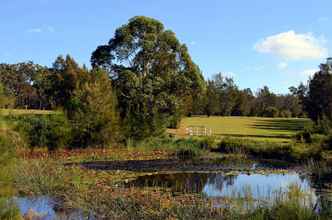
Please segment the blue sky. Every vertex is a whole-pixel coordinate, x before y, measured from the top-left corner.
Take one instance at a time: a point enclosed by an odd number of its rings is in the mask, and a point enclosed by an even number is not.
[[[200,66],[206,78],[211,77],[214,73],[222,72],[233,77],[241,88],[249,87],[255,90],[267,84],[273,91],[280,93],[287,92],[289,87],[307,79],[318,67],[332,51],[332,12],[332,0],[280,0],[276,1],[256,0],[207,0],[203,1],[183,0],[169,0],[165,1],[147,0],[94,0],[2,0],[0,4],[0,62],[12,63],[30,60],[43,65],[50,65],[59,54],[70,54],[82,64],[89,64],[90,55],[97,45],[106,43],[113,35],[116,28],[125,23],[133,16],[142,15],[153,17],[163,22],[167,29],[173,30],[177,35],[180,41],[187,44],[194,61]]]

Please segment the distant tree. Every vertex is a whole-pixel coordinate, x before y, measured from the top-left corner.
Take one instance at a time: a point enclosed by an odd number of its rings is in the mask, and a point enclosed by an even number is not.
[[[31,61],[26,63],[10,64],[0,64],[0,83],[4,86],[6,91],[11,97],[15,98],[15,107],[22,108],[35,108],[38,106],[39,98],[36,90],[33,85],[34,81],[34,77],[39,70],[45,68],[41,66],[34,64]]]
[[[308,90],[309,89],[308,86],[307,86],[302,83],[299,83],[301,84],[297,87],[291,87],[289,88],[290,92],[293,96],[297,97],[297,98],[299,102],[300,107],[301,105],[302,110],[300,115],[304,117],[307,111],[306,107],[308,107],[306,103],[307,102]]]
[[[238,89],[232,78],[223,76],[223,73],[219,73],[214,76],[214,84],[215,84],[218,95],[219,103],[219,110],[218,114],[225,116],[229,116],[231,115],[236,104],[236,101],[238,93]]]
[[[190,103],[188,97],[195,99],[204,86],[204,81],[201,73],[198,67],[191,59],[186,46],[180,43],[173,32],[169,30],[165,30],[162,23],[154,19],[146,17],[135,17],[130,19],[128,24],[124,25],[116,30],[115,35],[108,44],[99,46],[93,53],[91,59],[92,66],[102,68],[107,70],[116,90],[118,98],[118,104],[122,120],[127,129],[126,137],[136,139],[144,139],[145,137],[160,134],[171,121],[179,121],[180,115],[186,114],[186,110],[190,108],[184,104],[187,99],[187,104]]]
[[[272,117],[272,118],[280,116],[279,115],[279,110],[275,107],[271,106],[268,106],[268,107],[264,109],[264,111],[261,116],[266,117]]]
[[[72,97],[74,91],[81,82],[87,79],[87,70],[79,66],[73,58],[67,55],[65,59],[60,55],[55,61],[52,68],[45,72],[41,73],[38,85],[38,89],[39,88],[43,90],[44,97],[52,106],[52,108],[60,107],[64,107]]]
[[[9,96],[5,90],[4,86],[0,83],[0,108],[5,108],[12,107],[14,105],[15,99],[13,97]]]
[[[267,86],[265,86],[261,89],[259,89],[256,95],[255,106],[255,115],[260,116],[264,116],[265,113],[266,115],[267,109],[267,108],[276,106],[277,96],[272,92],[270,90]]]
[[[248,89],[240,90],[239,89],[237,96],[235,105],[233,109],[232,115],[235,116],[249,116],[252,114],[253,106],[255,98],[251,90],[252,89],[246,88]]]
[[[211,80],[207,82],[206,96],[205,105],[205,113],[207,116],[216,115],[219,111],[220,113],[220,108],[219,97],[217,89],[213,80]]]
[[[299,98],[297,95],[289,94],[285,95],[278,95],[277,97],[277,101],[276,106],[278,109],[280,113],[282,113],[281,117],[299,117],[303,116],[303,107]]]

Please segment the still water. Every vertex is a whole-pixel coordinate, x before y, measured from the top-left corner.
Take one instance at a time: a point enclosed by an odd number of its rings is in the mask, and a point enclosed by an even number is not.
[[[290,186],[295,185],[299,187],[303,191],[309,194],[311,199],[310,203],[316,204],[321,196],[320,191],[312,186],[310,178],[294,171],[285,173],[266,173],[262,174],[258,173],[235,173],[231,174],[219,173],[173,173],[153,174],[141,176],[125,185],[129,187],[133,186],[138,187],[165,187],[170,188],[173,192],[186,193],[200,193],[209,198],[237,197],[236,198],[245,196],[249,193],[253,199],[258,199],[271,200],[282,192],[287,192]],[[55,202],[51,199],[47,197],[40,197],[36,199],[22,198],[15,199],[23,215],[30,209],[41,214],[45,220],[62,219],[84,219],[82,213],[78,211],[67,213],[55,212]]]
[[[299,187],[303,191],[312,193],[314,196],[315,189],[311,187],[308,179],[295,172],[289,172],[291,173],[275,174],[247,174],[243,173],[226,175],[221,173],[183,173],[161,174],[142,176],[129,183],[130,186],[143,186],[168,187],[176,192],[197,193],[201,193],[206,196],[211,198],[220,197],[226,197],[243,196],[249,192],[253,198],[262,199],[271,198],[274,193],[287,192],[290,186],[295,185]]]

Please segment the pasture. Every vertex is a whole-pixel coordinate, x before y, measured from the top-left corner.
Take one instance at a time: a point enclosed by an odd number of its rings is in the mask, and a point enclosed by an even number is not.
[[[278,141],[279,142],[289,141],[297,132],[302,130],[305,127],[310,124],[311,121],[309,119],[297,118],[273,118],[251,117],[221,117],[215,116],[211,117],[200,116],[190,117],[184,118],[181,122],[180,128],[175,130],[169,131],[180,137],[187,136],[186,132],[186,128],[190,127],[194,127],[203,126],[207,128],[212,130],[212,135],[220,137],[229,137],[252,138],[260,140]]]

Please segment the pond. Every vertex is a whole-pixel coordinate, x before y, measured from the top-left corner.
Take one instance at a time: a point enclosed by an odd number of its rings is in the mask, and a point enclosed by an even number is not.
[[[295,185],[305,192],[309,192],[315,199],[315,189],[311,187],[308,179],[296,172],[290,172],[288,173],[272,173],[268,174],[252,173],[231,173],[227,174],[219,173],[165,173],[141,176],[127,184],[127,186],[154,187],[164,187],[171,188],[173,192],[196,193],[201,193],[207,197],[211,198],[216,197],[224,197],[245,196],[245,194],[250,193],[253,198],[258,199],[268,199],[275,194],[282,192],[286,192],[290,186]]]
[[[256,200],[271,201],[281,195],[286,193],[290,187],[295,185],[308,195],[308,202],[316,207],[321,207],[322,201],[328,202],[330,209],[332,206],[332,197],[330,191],[322,188],[313,177],[305,173],[303,168],[286,167],[278,165],[277,167],[262,163],[246,164],[239,166],[230,165],[230,166],[221,165],[220,163],[211,165],[199,163],[199,166],[193,163],[188,163],[180,165],[173,161],[158,161],[155,165],[149,161],[122,161],[119,163],[114,162],[110,163],[91,163],[83,165],[87,168],[99,170],[128,170],[137,172],[141,175],[135,179],[124,183],[123,187],[161,187],[170,189],[175,193],[197,193],[201,194],[205,197],[213,199],[226,198],[242,198],[249,195]],[[18,198],[17,202],[22,214],[27,213],[30,208],[46,217],[45,219],[84,219],[82,213],[78,211],[69,213],[57,212],[54,210],[56,203],[47,197],[41,197],[36,199]],[[222,200],[219,200],[217,206],[222,205]]]

